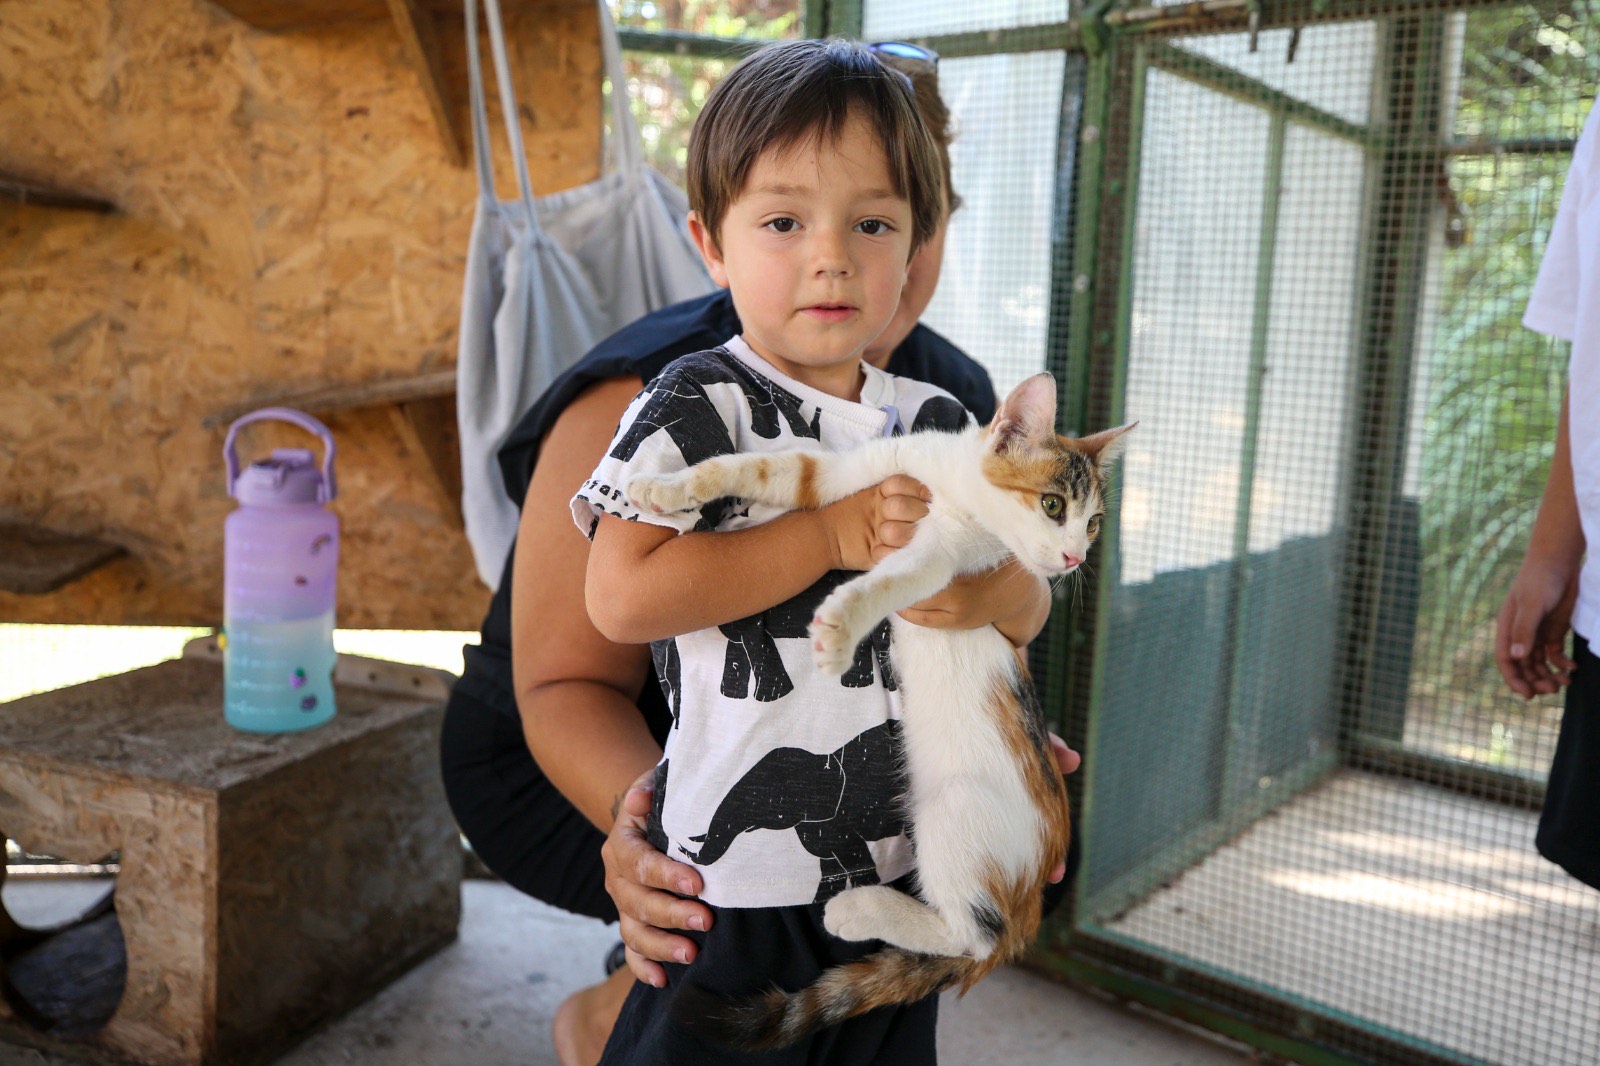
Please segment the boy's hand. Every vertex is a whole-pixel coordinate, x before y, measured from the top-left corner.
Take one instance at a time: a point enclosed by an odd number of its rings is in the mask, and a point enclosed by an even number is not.
[[[1567,684],[1576,663],[1567,656],[1565,648],[1578,588],[1577,571],[1567,574],[1532,557],[1524,561],[1507,595],[1496,621],[1495,655],[1500,672],[1510,688],[1524,698],[1553,693]]]
[[[696,900],[679,898],[697,894],[704,888],[699,874],[691,867],[674,861],[651,845],[645,834],[652,800],[654,769],[639,778],[626,794],[601,851],[606,871],[605,886],[618,911],[628,967],[637,979],[658,988],[667,986],[666,972],[658,963],[663,961],[692,962],[699,948],[694,941],[667,931],[674,929],[710,929],[712,918],[710,908]]]
[[[878,485],[858,492],[818,511],[832,541],[836,569],[866,570],[887,555],[910,542],[916,522],[928,513],[929,491],[917,480],[904,475],[893,475]]]

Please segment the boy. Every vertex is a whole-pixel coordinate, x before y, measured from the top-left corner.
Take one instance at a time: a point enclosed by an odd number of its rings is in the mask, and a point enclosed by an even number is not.
[[[1594,253],[1600,241],[1600,105],[1592,109],[1577,144],[1554,225],[1524,318],[1528,328],[1571,341],[1569,386],[1562,403],[1552,463],[1526,554],[1497,620],[1496,657],[1502,675],[1514,692],[1527,699],[1569,686],[1536,840],[1539,853],[1591,887],[1600,888],[1600,660],[1594,652],[1600,637],[1600,553],[1593,549],[1600,532],[1600,261]],[[1571,658],[1564,651],[1568,628],[1575,634]]]
[[[685,357],[665,370],[629,407],[607,457],[573,500],[574,516],[592,538],[586,596],[595,626],[614,642],[651,642],[676,718],[658,772],[651,832],[664,852],[696,864],[716,918],[693,964],[691,982],[714,993],[749,996],[774,983],[797,989],[831,966],[867,955],[877,946],[835,940],[821,925],[822,904],[850,885],[896,881],[911,873],[913,857],[900,820],[895,682],[887,666],[887,625],[863,647],[842,681],[814,670],[805,627],[827,592],[872,560],[870,505],[852,497],[804,522],[762,506],[721,499],[687,515],[639,514],[622,493],[634,474],[676,469],[729,452],[785,450],[805,441],[840,450],[876,436],[919,427],[960,428],[967,413],[943,392],[864,365],[861,353],[894,316],[911,255],[938,227],[943,195],[938,149],[915,109],[909,86],[862,47],[842,41],[801,41],[764,48],[729,74],[714,91],[695,126],[690,148],[691,233],[717,282],[729,288],[744,331],[718,349]],[[872,1012],[759,1062],[933,1063],[935,998],[901,1010]],[[666,989],[634,986],[601,1062],[670,1064],[750,1061],[751,1057],[699,1042],[671,1014],[672,997],[691,967],[677,966]]]

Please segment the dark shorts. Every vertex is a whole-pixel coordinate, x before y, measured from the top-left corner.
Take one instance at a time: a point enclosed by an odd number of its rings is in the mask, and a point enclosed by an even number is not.
[[[852,943],[833,938],[822,925],[822,904],[797,907],[753,909],[714,909],[713,929],[706,933],[689,933],[701,946],[693,965],[667,964],[669,982],[665,990],[637,983],[626,1000],[601,1061],[602,1066],[908,1066],[933,1066],[937,1060],[935,1036],[939,997],[933,995],[911,1005],[874,1010],[817,1034],[789,1048],[774,1052],[744,1053],[702,1041],[675,1022],[672,1010],[674,998],[686,982],[721,995],[748,996],[775,985],[792,992],[811,984],[825,968],[857,960],[882,948],[879,941]]]
[[[1586,640],[1575,636],[1573,657],[1578,662],[1569,686],[1556,751],[1550,768],[1545,801],[1535,842],[1539,853],[1591,887],[1600,888],[1600,659],[1592,653]]]

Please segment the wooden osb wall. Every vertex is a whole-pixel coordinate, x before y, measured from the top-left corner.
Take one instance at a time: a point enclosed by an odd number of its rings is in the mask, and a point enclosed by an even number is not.
[[[0,595],[0,621],[215,625],[221,621],[221,529],[229,509],[220,454],[223,430],[202,428],[205,415],[288,392],[399,377],[453,367],[461,277],[476,193],[473,169],[451,166],[393,22],[378,19],[263,33],[204,0],[8,0],[0,9],[0,169],[35,183],[101,196],[119,208],[109,216],[5,202],[0,217],[0,517],[124,544],[128,556],[48,596]],[[487,601],[461,530],[451,521],[381,408],[334,415],[344,532],[338,617],[341,626],[476,629]],[[505,5],[531,166],[542,193],[591,180],[599,170],[601,80],[594,0],[519,0]],[[439,18],[447,84],[465,130],[464,42],[458,20]],[[497,111],[492,114],[501,191],[515,189]],[[252,430],[250,454],[297,441],[295,431]]]

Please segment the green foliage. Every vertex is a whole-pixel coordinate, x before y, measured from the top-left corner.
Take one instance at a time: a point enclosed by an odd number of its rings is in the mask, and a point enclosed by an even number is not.
[[[628,52],[623,61],[630,84],[630,102],[644,142],[646,160],[675,182],[683,184],[690,128],[714,85],[736,61],[725,59],[708,59],[655,52]],[[619,25],[646,30],[680,32],[721,37],[769,40],[798,37],[802,31],[802,8],[800,0],[624,0],[614,7]]]

